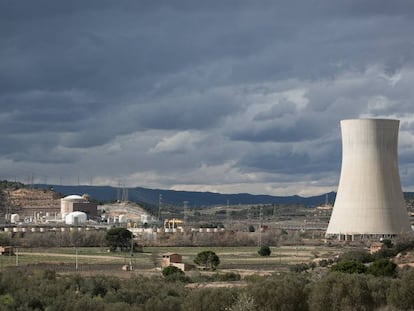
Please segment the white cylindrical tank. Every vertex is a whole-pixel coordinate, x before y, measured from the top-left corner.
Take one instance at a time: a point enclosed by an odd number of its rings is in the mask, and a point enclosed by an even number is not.
[[[400,180],[398,164],[398,139],[399,121],[386,119],[353,119],[341,121],[342,145],[342,163],[340,179],[335,203],[326,234],[328,236],[335,235],[339,236],[370,235],[393,235],[411,231],[402,191]]]
[[[19,222],[20,220],[20,218],[18,214],[11,214],[10,218],[10,222],[15,224]]]
[[[118,217],[120,223],[124,223],[127,222],[127,216],[123,214],[119,215],[119,219]]]
[[[70,225],[79,225],[87,222],[87,217],[86,213],[77,211],[70,213],[65,217],[65,224]]]

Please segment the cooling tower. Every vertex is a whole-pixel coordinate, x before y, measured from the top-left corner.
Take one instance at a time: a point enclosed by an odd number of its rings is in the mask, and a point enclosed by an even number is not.
[[[397,149],[398,145],[398,139],[399,121],[386,119],[352,119],[341,121],[342,145],[342,163],[340,179],[336,199],[326,234],[328,236],[336,236],[340,239],[353,239],[359,236],[363,238],[384,237],[390,237],[405,232],[411,231],[402,191],[399,174]]]

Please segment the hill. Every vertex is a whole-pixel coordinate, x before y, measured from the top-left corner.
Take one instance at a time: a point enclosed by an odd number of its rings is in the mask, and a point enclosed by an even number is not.
[[[325,194],[311,197],[291,196],[254,195],[245,193],[233,194],[224,194],[208,192],[180,191],[156,189],[151,189],[139,187],[127,188],[128,194],[128,200],[146,205],[158,206],[159,196],[162,195],[162,204],[167,205],[182,206],[184,201],[188,201],[189,206],[194,207],[202,207],[224,205],[228,202],[232,205],[257,204],[299,204],[310,207],[317,206],[325,203],[326,198]],[[64,196],[74,194],[82,194],[86,193],[90,195],[92,199],[102,202],[116,201],[119,196],[119,189],[114,187],[106,186],[66,186],[54,185],[53,190],[60,193]],[[43,189],[53,187],[49,185],[39,184],[34,186]],[[331,202],[335,199],[335,193],[331,191],[328,195]]]

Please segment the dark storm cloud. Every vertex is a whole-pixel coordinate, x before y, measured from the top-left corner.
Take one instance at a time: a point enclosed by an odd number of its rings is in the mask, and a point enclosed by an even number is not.
[[[231,138],[237,140],[242,140],[262,142],[266,141],[283,142],[289,142],[306,141],[315,139],[326,133],[329,123],[323,123],[321,119],[318,119],[318,115],[314,115],[312,119],[306,116],[292,119],[291,121],[285,122],[283,114],[276,119],[271,120],[271,122],[266,122],[260,121],[263,117],[255,120],[257,125],[252,127],[242,128],[238,131],[230,135]]]
[[[0,157],[36,168],[35,163],[44,163],[40,170],[47,171],[47,163],[68,163],[108,181],[117,169],[128,176],[140,171],[139,177],[161,185],[166,178],[172,186],[180,173],[188,184],[210,170],[221,174],[216,180],[234,178],[234,182],[251,182],[243,173],[313,174],[318,177],[324,169],[327,174],[338,173],[337,163],[340,151],[339,119],[362,116],[390,116],[403,118],[402,132],[412,132],[413,65],[414,43],[411,30],[414,26],[414,4],[409,1],[246,1],[148,1],[84,1],[0,1],[0,138],[4,144],[0,148]],[[73,168],[53,166],[62,173],[73,174]],[[157,168],[168,169],[170,176],[164,178]],[[402,163],[412,151],[405,146]],[[271,182],[271,177],[261,175],[259,182]],[[129,163],[114,167],[111,163]],[[326,150],[324,155],[314,150]]]

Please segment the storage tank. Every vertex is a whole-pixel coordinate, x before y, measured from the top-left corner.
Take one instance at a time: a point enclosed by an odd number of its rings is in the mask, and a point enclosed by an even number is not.
[[[19,222],[20,220],[20,218],[18,214],[11,214],[10,218],[10,222],[15,224]]]
[[[77,211],[70,213],[65,217],[65,224],[70,225],[79,225],[87,222],[87,217],[86,213]]]
[[[342,145],[342,163],[340,179],[336,199],[326,234],[328,236],[336,236],[340,239],[353,240],[356,236],[369,237],[391,237],[398,234],[411,231],[408,215],[403,196],[399,173],[397,152],[398,146],[398,139],[399,121],[387,119],[352,119],[341,121]]]

